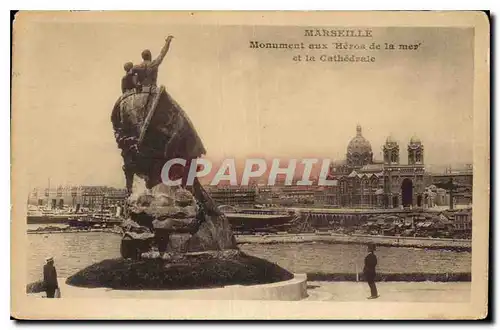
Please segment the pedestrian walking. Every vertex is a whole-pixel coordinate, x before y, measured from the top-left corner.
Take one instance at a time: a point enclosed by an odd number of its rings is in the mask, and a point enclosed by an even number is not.
[[[379,297],[376,285],[375,283],[376,273],[377,258],[375,254],[375,245],[371,242],[368,246],[368,254],[365,258],[364,267],[363,271],[364,277],[368,284],[370,289],[371,294],[367,299],[375,299]]]

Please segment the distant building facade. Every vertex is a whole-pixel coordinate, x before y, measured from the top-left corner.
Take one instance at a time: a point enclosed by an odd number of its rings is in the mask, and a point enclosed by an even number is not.
[[[356,129],[356,136],[348,143],[345,161],[331,166],[330,171],[330,178],[338,180],[338,185],[329,187],[323,196],[326,205],[353,208],[390,208],[413,207],[423,207],[425,202],[425,183],[427,179],[424,167],[424,147],[420,139],[414,136],[410,140],[407,146],[408,154],[407,164],[401,164],[400,159],[400,152],[399,145],[390,135],[386,140],[383,149],[383,161],[374,161],[371,143],[362,136],[362,128],[358,125]]]
[[[453,192],[454,204],[458,204],[465,205],[472,204],[473,190],[473,172],[472,165],[468,165],[465,169],[455,170],[450,169],[452,168],[447,169],[445,173],[432,173],[431,178],[432,185],[444,184],[452,180],[454,184],[459,185]],[[449,201],[449,194],[450,193],[446,192],[447,197]]]
[[[276,185],[256,184],[243,187],[220,186],[208,188],[213,198],[221,204],[246,206],[255,205],[278,205],[282,206],[309,205],[345,208],[423,208],[432,204],[442,204],[436,201],[443,196],[430,196],[427,192],[426,188],[432,180],[426,172],[424,166],[424,146],[419,138],[412,136],[407,144],[408,158],[405,165],[400,160],[400,146],[390,135],[386,140],[383,149],[383,161],[374,161],[371,144],[362,134],[362,128],[358,125],[356,129],[356,136],[352,138],[347,147],[345,160],[332,165],[329,174],[329,179],[338,181],[336,186],[309,186],[285,185],[282,178],[277,180]]]
[[[122,205],[127,197],[127,193],[125,189],[121,189],[105,186],[55,186],[57,187],[36,188],[31,191],[27,203],[31,205],[46,206],[53,209],[68,207],[80,207],[99,208],[106,207],[117,204]]]
[[[465,209],[455,213],[454,218],[453,224],[454,226],[454,230],[459,233],[461,233],[461,237],[462,236],[466,238],[471,238],[472,230],[472,209]]]
[[[214,187],[210,186],[207,186],[207,190],[214,201],[220,205],[226,205],[246,207],[252,207],[256,204],[257,196],[256,190],[255,186],[237,186],[223,185],[219,185]]]

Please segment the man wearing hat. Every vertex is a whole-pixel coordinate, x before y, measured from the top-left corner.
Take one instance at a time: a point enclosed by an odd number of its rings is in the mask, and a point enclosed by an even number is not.
[[[365,258],[364,268],[363,273],[364,273],[364,277],[370,287],[371,295],[368,299],[375,299],[379,297],[377,290],[376,283],[375,285],[376,272],[377,258],[374,253],[375,249],[375,244],[371,243],[368,246],[368,254]]]
[[[47,296],[47,298],[54,298],[56,290],[58,289],[57,273],[55,268],[54,265],[54,259],[53,257],[50,257],[46,258],[46,263],[43,268],[43,277],[44,285]]]

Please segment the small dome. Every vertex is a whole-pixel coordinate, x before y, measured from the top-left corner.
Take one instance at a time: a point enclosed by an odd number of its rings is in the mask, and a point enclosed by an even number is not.
[[[356,135],[349,143],[347,149],[347,153],[350,154],[355,154],[353,153],[361,154],[372,153],[372,150],[370,142],[363,137],[362,134],[362,130],[360,125],[357,125],[356,131],[357,131]]]
[[[410,140],[410,144],[421,144],[421,140],[415,135],[413,135]]]
[[[397,141],[391,136],[393,135],[389,135],[386,139],[386,144],[388,145],[392,145],[397,144]]]

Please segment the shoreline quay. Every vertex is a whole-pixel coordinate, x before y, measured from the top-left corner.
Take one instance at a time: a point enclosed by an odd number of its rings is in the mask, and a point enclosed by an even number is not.
[[[448,239],[438,238],[409,237],[387,236],[361,235],[352,235],[330,234],[291,234],[275,235],[236,235],[236,240],[238,244],[272,244],[295,243],[317,243],[319,242],[329,244],[352,244],[361,245],[373,243],[379,246],[415,248],[432,249],[445,249],[449,250],[470,252],[472,247],[471,240]]]
[[[347,235],[328,233],[329,234],[306,233],[302,234],[271,234],[261,235],[257,234],[253,235],[235,235],[237,244],[278,244],[301,243],[347,244],[365,245],[363,244],[373,243],[379,246],[415,248],[432,249],[442,249],[451,250],[459,252],[470,252],[472,248],[472,240],[466,240],[456,239],[411,237],[385,236],[363,235]],[[71,233],[78,233],[101,232],[120,235],[122,233],[115,229],[109,228],[102,228],[100,229],[94,229],[86,230],[82,229],[46,230],[28,230],[27,234],[48,234]]]
[[[104,228],[99,229],[72,229],[52,230],[54,229],[46,230],[27,230],[27,234],[59,234],[78,233],[87,233],[98,232],[114,234],[121,235],[121,232],[118,231],[110,228]]]

